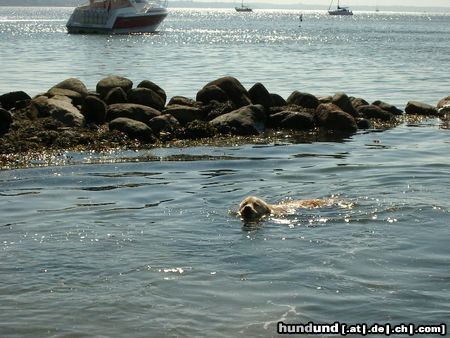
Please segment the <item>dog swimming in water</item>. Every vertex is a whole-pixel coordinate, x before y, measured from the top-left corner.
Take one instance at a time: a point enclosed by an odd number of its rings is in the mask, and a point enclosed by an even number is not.
[[[293,200],[278,204],[270,204],[259,198],[254,196],[247,196],[240,204],[238,213],[244,222],[256,222],[270,215],[281,215],[291,213],[297,209],[302,208],[312,209],[332,204],[335,200],[331,199],[322,199],[300,200]]]

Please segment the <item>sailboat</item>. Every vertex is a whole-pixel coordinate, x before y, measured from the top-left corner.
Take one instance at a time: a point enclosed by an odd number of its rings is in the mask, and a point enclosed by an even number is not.
[[[331,7],[333,3],[333,0],[332,0],[329,7],[328,11],[329,15],[339,15],[346,16],[353,15],[353,12],[347,7],[341,7],[339,4],[339,0],[337,2],[337,8],[336,10],[332,10]]]
[[[252,9],[249,7],[248,6],[244,6],[243,0],[241,2],[241,7],[235,7],[235,10],[238,12],[252,12]]]

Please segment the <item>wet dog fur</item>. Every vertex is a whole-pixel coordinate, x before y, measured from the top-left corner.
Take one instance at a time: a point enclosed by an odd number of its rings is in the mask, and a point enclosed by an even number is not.
[[[253,196],[247,196],[240,204],[238,213],[244,222],[256,222],[270,215],[281,215],[293,212],[295,209],[302,208],[307,208],[309,209],[316,208],[328,205],[332,202],[330,199],[322,199],[300,200],[289,201],[279,204],[269,204],[260,198]]]

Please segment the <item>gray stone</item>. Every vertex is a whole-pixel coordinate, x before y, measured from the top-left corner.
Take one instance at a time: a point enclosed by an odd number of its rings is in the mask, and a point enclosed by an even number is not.
[[[196,107],[177,105],[168,105],[163,112],[165,114],[169,114],[176,118],[182,125],[197,120],[204,120],[206,116],[205,111],[202,110]]]
[[[165,114],[163,115],[157,116],[151,119],[148,124],[155,134],[160,134],[158,133],[166,131],[170,132],[179,127],[180,125],[177,119],[171,115],[169,114]]]
[[[395,106],[391,104],[378,100],[376,102],[375,100],[372,104],[377,106],[386,111],[391,113],[395,115],[402,115],[403,113],[403,111]]]
[[[128,102],[148,106],[160,111],[164,108],[165,100],[164,102],[161,96],[151,89],[141,87],[143,88],[137,88],[129,90],[127,94]]]
[[[22,91],[15,91],[7,93],[6,93],[0,96],[0,103],[1,107],[7,110],[10,110],[16,106],[16,102],[26,100],[30,100],[31,98],[28,94]]]
[[[318,125],[324,128],[329,130],[349,132],[353,132],[357,130],[356,122],[353,116],[345,112],[341,109],[332,109],[337,106],[333,104],[320,104],[317,108],[315,116],[315,119]]]
[[[319,100],[314,95],[297,91],[295,91],[288,97],[287,102],[288,105],[294,104],[292,105],[297,105],[306,108],[311,108],[315,109],[319,104]]]
[[[116,87],[112,89],[111,89],[105,97],[104,100],[107,105],[109,105],[121,103],[128,103],[127,95],[125,91],[121,88],[120,87]]]
[[[99,98],[95,96],[87,96],[82,106],[81,112],[84,116],[86,120],[86,123],[92,123],[101,124],[105,122],[107,105]]]
[[[394,115],[393,114],[389,112],[384,110],[378,106],[374,105],[363,105],[358,107],[358,112],[365,118],[372,118],[379,119],[385,121],[390,121],[394,119]]]
[[[57,96],[59,97],[64,96],[70,99],[71,103],[75,105],[82,105],[85,96],[83,96],[79,93],[75,91],[68,89],[53,87],[47,92],[47,96],[50,98]]]
[[[271,127],[286,129],[297,130],[309,130],[314,128],[314,119],[312,115],[308,113],[304,112],[282,111],[269,116],[269,122]]]
[[[109,123],[109,130],[117,130],[122,132],[126,134],[130,138],[145,142],[152,143],[156,141],[151,128],[147,125],[145,123],[128,118],[120,117],[122,118],[117,118],[113,120]]]
[[[131,89],[133,85],[132,81],[124,77],[113,75],[105,78],[101,80],[97,83],[96,90],[100,95],[102,99],[103,98],[113,89],[117,87],[118,87],[122,88],[125,92],[126,93]]]
[[[165,105],[167,98],[166,92],[159,86],[153,82],[148,80],[143,80],[145,81],[141,81],[138,85],[137,88],[147,88],[152,90],[160,96],[163,102],[163,105]]]
[[[350,99],[345,93],[339,92],[333,96],[331,103],[339,107],[345,112],[353,116],[354,117],[358,117],[358,111],[354,108]]]
[[[111,121],[117,118],[123,117],[133,119],[144,123],[148,123],[151,119],[157,116],[161,115],[161,113],[155,109],[147,106],[137,104],[127,103],[119,103],[117,104],[113,104],[108,106],[106,114],[106,121]]]
[[[212,126],[218,129],[219,132],[224,133],[229,133],[237,135],[256,135],[265,130],[266,115],[264,109],[261,105],[249,105],[251,106],[246,106],[223,115],[217,117],[210,122]]]
[[[227,93],[218,86],[216,85],[208,85],[210,86],[206,86],[199,91],[196,96],[196,101],[199,101],[204,103],[207,104],[214,100],[214,101],[221,102],[225,102],[229,99]]]
[[[227,95],[229,99],[233,102],[236,107],[241,107],[252,104],[247,91],[241,83],[235,78],[230,76],[226,76],[215,80],[207,84],[204,88],[213,85],[217,86],[223,90]]]
[[[425,103],[420,102],[416,101],[409,101],[406,106],[405,109],[405,113],[411,115],[436,116],[440,115],[439,114],[437,108]]]
[[[82,97],[86,97],[88,95],[88,91],[86,87],[82,81],[78,79],[74,78],[69,78],[59,83],[52,88],[57,88],[70,90],[76,92],[82,96]]]
[[[261,104],[266,110],[274,105],[273,102],[272,98],[270,94],[263,84],[259,83],[257,83],[252,86],[248,92],[251,100],[253,104]]]
[[[2,108],[0,108],[0,134],[6,133],[9,129],[13,121],[12,116],[10,112]]]
[[[85,125],[85,119],[78,109],[70,103],[66,101],[60,100],[54,98],[50,98],[52,99],[48,99],[48,103],[49,111],[50,115],[56,120],[62,122],[65,126],[72,127],[81,127]]]

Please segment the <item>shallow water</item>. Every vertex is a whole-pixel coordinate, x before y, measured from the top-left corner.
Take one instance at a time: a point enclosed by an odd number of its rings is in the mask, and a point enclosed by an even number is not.
[[[276,322],[299,323],[316,322],[441,324],[448,320],[450,312],[448,225],[450,208],[448,194],[450,167],[448,130],[439,128],[439,121],[433,120],[426,125],[400,127],[380,133],[360,133],[339,142],[257,144],[229,147],[175,148],[111,154],[108,158],[120,157],[119,163],[106,163],[85,154],[65,154],[71,161],[64,166],[0,171],[0,208],[2,212],[0,231],[0,335],[8,337],[113,337],[242,336],[263,337],[276,336]],[[325,208],[299,211],[286,217],[271,218],[251,229],[243,227],[236,213],[238,202],[249,193],[275,203],[287,199],[337,197],[339,203]]]

